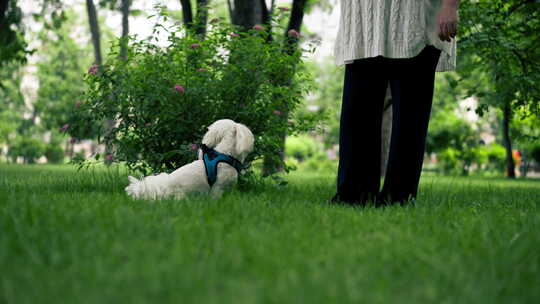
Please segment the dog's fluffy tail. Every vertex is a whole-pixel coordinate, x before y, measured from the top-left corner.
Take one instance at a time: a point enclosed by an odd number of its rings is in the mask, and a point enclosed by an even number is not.
[[[140,189],[140,185],[139,185],[141,181],[137,179],[138,178],[132,176],[128,176],[128,180],[130,183],[125,189],[126,193],[130,196],[136,199],[139,198]]]
[[[147,176],[140,180],[132,176],[127,176],[130,183],[125,189],[128,195],[136,199],[156,199],[170,195],[166,191],[167,188],[166,185],[168,174],[164,173],[154,176]]]

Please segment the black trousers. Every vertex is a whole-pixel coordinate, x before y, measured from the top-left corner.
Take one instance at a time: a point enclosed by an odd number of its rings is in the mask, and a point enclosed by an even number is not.
[[[417,57],[404,59],[394,59],[379,57],[361,59],[346,65],[340,127],[340,136],[339,165],[337,183],[337,197],[344,202],[363,204],[371,199],[378,204],[400,202],[402,203],[416,197],[423,161],[427,132],[433,96],[435,71],[441,51],[432,46],[427,46]],[[383,108],[387,87],[391,85],[393,114],[391,143],[383,189],[379,192],[381,176],[381,133]]]

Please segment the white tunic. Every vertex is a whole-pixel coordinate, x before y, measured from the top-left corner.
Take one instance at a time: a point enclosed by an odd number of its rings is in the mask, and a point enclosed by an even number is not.
[[[446,71],[455,69],[456,63],[456,42],[454,38],[451,42],[442,42],[437,35],[437,16],[442,0],[341,0],[341,17],[335,47],[335,56],[336,64],[341,65],[346,64],[358,59],[380,56],[391,58],[412,58],[419,54],[426,45],[432,45],[442,51],[436,71]]]

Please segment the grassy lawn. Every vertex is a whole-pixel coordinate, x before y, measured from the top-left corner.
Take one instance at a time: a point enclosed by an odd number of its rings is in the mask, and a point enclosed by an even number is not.
[[[327,200],[333,195],[334,177],[330,174],[292,173],[289,186],[278,188],[270,186],[245,193],[232,192],[219,201],[201,198],[179,201],[148,202],[130,200],[123,191],[128,179],[120,170],[77,171],[70,167],[0,165],[0,303],[426,303],[540,303],[540,181],[472,178],[424,177],[416,207],[365,208],[359,209],[327,205]]]

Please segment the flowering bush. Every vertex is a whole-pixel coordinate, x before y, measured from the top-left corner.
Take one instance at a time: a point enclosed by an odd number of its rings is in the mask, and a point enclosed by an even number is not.
[[[130,40],[127,60],[118,59],[118,45],[114,46],[111,55],[104,66],[90,68],[86,77],[89,88],[86,95],[86,101],[78,108],[89,113],[96,120],[114,119],[116,123],[110,132],[101,132],[115,145],[115,155],[109,157],[117,161],[125,161],[130,168],[142,171],[171,171],[193,160],[196,156],[197,145],[211,123],[219,119],[228,118],[247,125],[256,137],[255,149],[248,161],[267,156],[276,158],[280,151],[280,138],[284,133],[293,134],[311,129],[319,118],[312,116],[300,116],[296,114],[309,83],[307,75],[302,72],[301,65],[302,48],[289,55],[284,50],[285,37],[276,32],[270,33],[262,26],[257,26],[247,32],[240,32],[227,24],[213,24],[203,40],[181,28],[168,29],[169,35],[166,47],[156,39],[148,40]]]

